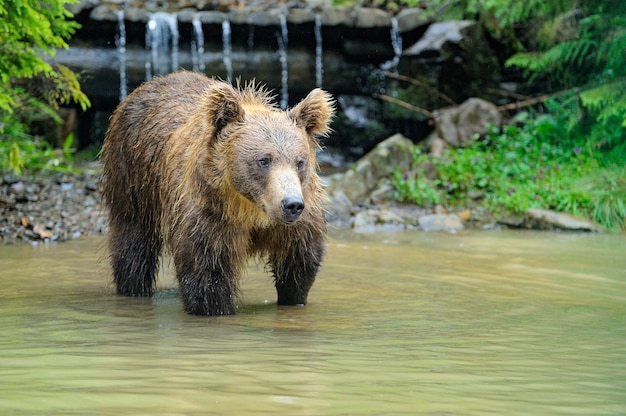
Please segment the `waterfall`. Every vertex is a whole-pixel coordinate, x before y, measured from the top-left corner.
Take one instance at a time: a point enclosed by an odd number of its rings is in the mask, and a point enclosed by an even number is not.
[[[248,34],[247,45],[248,51],[253,51],[254,49],[255,28],[255,26],[254,25],[250,25],[249,28]]]
[[[316,85],[319,89],[322,87],[323,77],[323,58],[322,35],[322,18],[320,14],[315,14],[315,22],[314,31],[316,43],[315,54],[315,71]]]
[[[146,47],[150,53],[149,54],[146,63],[146,79],[150,79],[156,75],[163,75],[175,71],[179,69],[178,58],[178,51],[179,37],[177,15],[172,13],[158,12],[150,15],[146,31]]]
[[[118,19],[117,34],[115,40],[120,66],[119,72],[120,76],[120,87],[119,98],[120,102],[126,97],[128,92],[126,70],[126,33],[124,15],[124,10],[117,10],[116,13]]]
[[[281,33],[277,34],[279,59],[281,64],[281,92],[280,105],[282,109],[286,109],[288,105],[288,75],[287,54],[288,32],[286,16],[281,13],[280,19]]]
[[[231,28],[229,20],[225,19],[222,23],[223,50],[223,62],[226,70],[227,78],[226,78],[228,82],[231,82],[233,77],[232,58],[231,33]]]
[[[204,35],[201,21],[198,15],[195,15],[192,20],[193,33],[192,38],[191,45],[192,63],[192,67],[194,71],[204,72],[205,68],[204,53]]]
[[[397,73],[397,69],[402,53],[402,38],[398,28],[398,23],[396,18],[392,16],[391,23],[391,43],[394,53],[394,57],[390,60],[382,64],[381,68],[385,70],[390,71]]]

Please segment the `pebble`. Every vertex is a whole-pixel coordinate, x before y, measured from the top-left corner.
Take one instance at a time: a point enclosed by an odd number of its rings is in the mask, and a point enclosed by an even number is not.
[[[108,224],[106,212],[97,191],[98,175],[87,172],[77,174],[57,174],[34,177],[16,177],[12,175],[4,175],[0,180],[0,244],[11,244],[21,241],[33,244],[70,240],[89,235],[106,234]]]

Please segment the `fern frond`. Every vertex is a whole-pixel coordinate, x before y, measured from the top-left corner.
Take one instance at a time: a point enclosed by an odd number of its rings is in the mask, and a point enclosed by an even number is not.
[[[614,107],[612,110],[613,115],[626,115],[626,78],[622,78],[605,83],[593,88],[588,89],[580,93],[581,103],[590,110],[596,112],[601,111],[607,107]]]

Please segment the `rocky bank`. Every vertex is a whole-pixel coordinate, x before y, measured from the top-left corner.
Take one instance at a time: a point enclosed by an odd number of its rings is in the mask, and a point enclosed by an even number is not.
[[[392,174],[396,167],[410,164],[414,143],[398,133],[384,141],[344,172],[323,176],[330,199],[328,218],[332,228],[351,228],[359,232],[370,232],[394,230],[410,230],[456,232],[468,228],[494,229],[503,227],[521,229],[584,231],[602,231],[600,227],[588,220],[546,210],[529,210],[524,214],[510,217],[497,221],[487,212],[481,209],[460,209],[449,213],[442,207],[421,207],[393,202]],[[107,234],[107,215],[98,192],[99,167],[95,164],[76,174],[57,174],[34,177],[17,177],[5,174],[0,181],[0,241],[4,244],[27,242],[35,244],[69,240],[91,235]]]
[[[97,191],[98,177],[89,169],[79,174],[58,174],[34,177],[16,177],[12,175],[4,175],[0,182],[0,240],[4,245],[21,241],[30,242],[34,244],[75,239],[84,236],[105,233],[107,228],[107,218]]]

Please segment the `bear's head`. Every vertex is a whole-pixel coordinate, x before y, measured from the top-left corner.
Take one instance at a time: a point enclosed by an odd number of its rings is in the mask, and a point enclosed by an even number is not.
[[[319,137],[327,135],[330,131],[329,123],[334,113],[334,102],[328,93],[320,89],[315,89],[293,108],[286,111],[279,110],[271,101],[271,97],[266,91],[251,84],[237,89],[225,83],[217,82],[208,90],[209,117],[214,127],[211,139],[214,145],[213,151],[223,159],[219,165],[223,181],[240,195],[263,211],[268,217],[285,224],[293,224],[299,219],[320,188],[318,183],[316,153]]]

